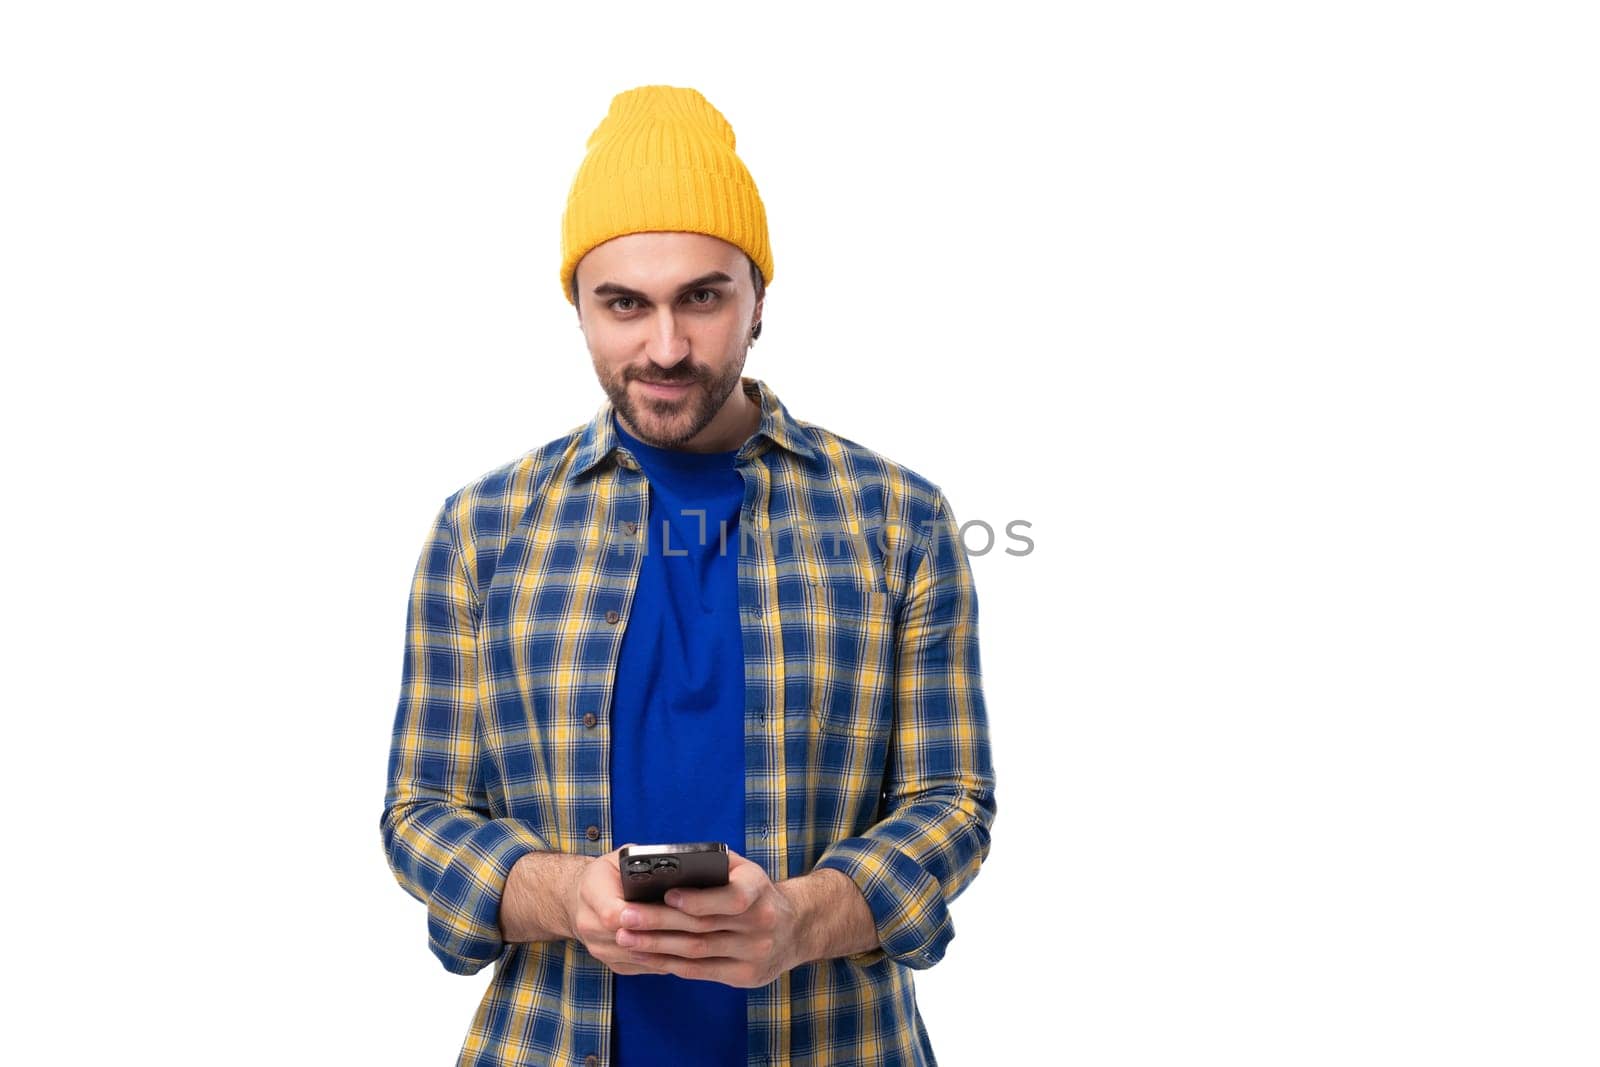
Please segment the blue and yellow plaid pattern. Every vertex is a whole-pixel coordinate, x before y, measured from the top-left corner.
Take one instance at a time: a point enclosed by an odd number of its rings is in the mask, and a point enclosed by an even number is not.
[[[912,971],[938,963],[954,933],[947,906],[971,882],[989,852],[994,780],[980,673],[977,594],[952,511],[936,484],[852,441],[792,417],[765,383],[745,377],[742,388],[762,406],[760,425],[735,459],[746,484],[739,531],[728,534],[727,550],[739,552],[738,593],[745,662],[746,854],[776,881],[832,866],[855,880],[871,910],[882,946],[864,954],[804,964],[749,995],[750,1064],[930,1064],[934,1057],[914,1000]],[[615,667],[645,543],[649,486],[637,460],[616,438],[608,400],[591,421],[464,486],[444,501],[416,566],[407,611],[405,654],[380,827],[388,862],[401,886],[426,905],[430,948],[449,971],[468,975],[499,961],[457,1061],[460,1066],[609,1063],[612,974],[575,940],[505,944],[498,929],[499,899],[510,868],[525,854],[542,849],[597,856],[614,848],[608,826],[608,721]]]

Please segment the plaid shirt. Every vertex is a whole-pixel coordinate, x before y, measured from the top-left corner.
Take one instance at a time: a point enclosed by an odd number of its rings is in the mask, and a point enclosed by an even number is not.
[[[793,418],[763,381],[743,378],[744,390],[762,406],[759,428],[736,454],[746,494],[727,550],[737,551],[745,682],[746,855],[776,881],[830,866],[854,879],[872,914],[881,946],[863,954],[802,964],[749,995],[749,1064],[933,1064],[934,1057],[914,999],[912,971],[938,963],[954,933],[947,906],[972,880],[989,851],[994,782],[980,672],[976,589],[950,507],[936,484],[856,443]],[[461,1050],[458,1065],[604,1065],[610,1055],[612,975],[576,940],[505,944],[498,928],[500,894],[515,861],[534,850],[601,856],[613,848],[608,815],[608,720],[615,668],[641,561],[650,488],[636,458],[617,440],[608,400],[591,421],[458,489],[439,511],[414,573],[407,614],[406,648],[380,827],[389,866],[404,889],[426,904],[430,948],[448,971],[467,975],[499,962]]]

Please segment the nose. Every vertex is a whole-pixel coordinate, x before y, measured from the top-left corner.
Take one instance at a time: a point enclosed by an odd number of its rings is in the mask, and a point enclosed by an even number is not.
[[[657,312],[646,348],[646,356],[660,368],[669,369],[689,355],[689,341],[670,307],[663,307]]]

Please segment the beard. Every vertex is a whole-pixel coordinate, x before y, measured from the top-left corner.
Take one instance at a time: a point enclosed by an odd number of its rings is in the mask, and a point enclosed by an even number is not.
[[[626,370],[613,377],[600,376],[603,389],[625,424],[636,437],[658,448],[677,449],[695,437],[714,419],[732,393],[740,384],[745,360],[741,358],[717,377],[703,367],[686,367],[681,364],[665,372],[653,368],[640,372]],[[629,388],[633,380],[664,384],[690,383],[684,395],[676,399],[632,394]]]

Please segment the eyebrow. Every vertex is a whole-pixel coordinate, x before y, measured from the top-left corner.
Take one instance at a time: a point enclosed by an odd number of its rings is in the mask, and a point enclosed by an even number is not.
[[[592,293],[597,296],[615,295],[624,296],[638,300],[648,300],[646,294],[613,282],[605,282],[593,288]],[[717,282],[731,283],[733,279],[724,272],[716,271],[698,277],[680,286],[677,290],[678,295]]]

